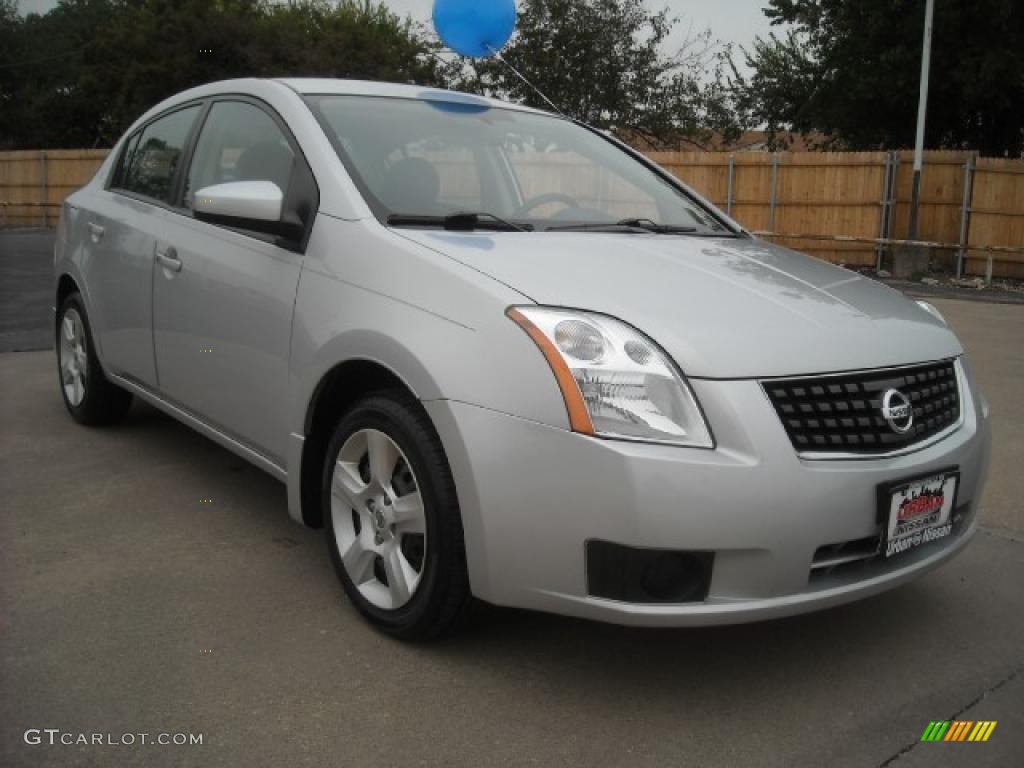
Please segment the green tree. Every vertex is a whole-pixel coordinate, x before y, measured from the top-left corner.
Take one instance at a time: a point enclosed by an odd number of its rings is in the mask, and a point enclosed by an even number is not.
[[[135,118],[161,100],[191,86],[226,78],[300,76],[353,77],[440,85],[444,82],[442,66],[432,54],[437,47],[418,27],[371,0],[304,0],[284,4],[260,0],[63,0],[50,13],[19,18],[9,0],[0,0],[0,99],[4,109],[0,122],[0,148],[32,148],[111,145]]]
[[[0,123],[0,148],[34,147],[37,136],[43,147],[60,145],[62,136],[78,136],[73,126],[91,118],[91,110],[76,73],[81,71],[84,53],[93,38],[95,30],[109,14],[110,3],[105,0],[82,0],[76,3],[63,3],[44,16],[33,14],[26,18],[7,14],[0,16],[5,44],[0,47],[6,54],[0,64],[0,94],[5,106]]]
[[[642,138],[654,146],[686,140],[701,142],[713,127],[731,135],[736,131],[726,91],[706,75],[709,67],[718,66],[717,51],[707,32],[690,39],[675,55],[665,55],[664,46],[678,20],[666,10],[651,13],[642,0],[523,0],[519,5],[517,32],[500,56],[530,81],[567,115],[631,139]],[[521,102],[543,109],[551,107],[498,58],[468,61],[466,71],[457,81],[459,87]]]
[[[16,87],[16,74],[15,69],[18,40],[21,19],[18,14],[16,0],[0,0],[0,131],[4,130],[5,125],[16,119],[14,112],[13,94]]]
[[[770,0],[765,12],[774,24],[790,25],[786,33],[758,40],[744,55],[752,74],[742,77],[733,66],[732,87],[739,108],[749,124],[764,124],[774,137],[787,130],[824,136],[826,146],[856,149],[912,147],[915,135],[925,0]],[[935,8],[926,143],[931,148],[971,148],[988,155],[1020,155],[1024,150],[1024,4],[1017,0],[938,0]]]

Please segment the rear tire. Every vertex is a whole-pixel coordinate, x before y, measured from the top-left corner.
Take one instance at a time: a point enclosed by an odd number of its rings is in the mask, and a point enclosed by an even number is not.
[[[76,422],[90,426],[111,424],[123,418],[130,408],[132,395],[107,380],[96,355],[94,342],[84,304],[79,293],[70,293],[58,310],[55,337],[59,379],[62,395],[67,409]]]
[[[328,444],[321,483],[322,508],[329,551],[338,576],[351,602],[370,623],[389,635],[405,640],[428,640],[449,632],[456,624],[470,598],[461,516],[452,475],[441,442],[420,403],[402,391],[389,391],[370,396],[356,403],[339,421]]]

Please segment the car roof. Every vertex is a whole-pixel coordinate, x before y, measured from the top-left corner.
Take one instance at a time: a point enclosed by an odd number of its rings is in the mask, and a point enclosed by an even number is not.
[[[529,107],[473,94],[432,87],[385,82],[349,79],[317,78],[276,78],[275,81],[281,83],[303,95],[351,95],[399,98],[474,105],[517,110],[536,113],[544,112]]]
[[[323,131],[301,101],[302,96],[329,95],[371,96],[448,103],[515,110],[537,114],[551,114],[527,107],[481,96],[425,86],[356,80],[319,78],[241,78],[206,83],[168,97],[139,117],[125,132],[94,177],[94,182],[102,184],[123,147],[123,142],[143,125],[162,114],[198,100],[226,96],[249,96],[268,102],[291,127],[308,158],[313,156],[317,166],[330,169],[336,165],[335,172],[326,171],[319,178],[322,209],[341,219],[354,220],[372,215],[363,198],[342,168],[340,159]]]
[[[529,107],[473,94],[432,87],[376,81],[324,78],[238,78],[211,82],[193,87],[169,97],[153,107],[135,121],[125,135],[156,115],[184,103],[198,99],[228,95],[244,94],[266,99],[282,91],[302,96],[335,95],[369,96],[448,103],[490,108],[500,108],[558,117],[558,115]]]

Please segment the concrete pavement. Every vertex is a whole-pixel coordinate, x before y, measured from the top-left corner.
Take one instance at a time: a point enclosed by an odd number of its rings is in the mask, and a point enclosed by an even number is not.
[[[497,608],[476,610],[461,634],[443,643],[420,647],[402,645],[371,631],[348,604],[330,566],[322,535],[289,522],[283,485],[151,408],[136,404],[124,425],[109,429],[78,428],[63,411],[52,352],[0,354],[0,766],[238,766],[504,765],[619,766],[1016,766],[1024,752],[1024,531],[1024,402],[1024,307],[936,301],[967,345],[978,378],[997,415],[993,473],[980,515],[985,528],[961,557],[911,585],[871,600],[809,616],[738,627],[657,631],[621,628]],[[24,731],[49,728],[72,734],[202,733],[202,746],[27,745]],[[917,741],[930,720],[993,719],[1000,723],[985,744],[922,744]]]
[[[54,233],[49,230],[23,230],[0,233],[0,352],[46,349],[52,346],[51,316],[53,300],[53,253]]]

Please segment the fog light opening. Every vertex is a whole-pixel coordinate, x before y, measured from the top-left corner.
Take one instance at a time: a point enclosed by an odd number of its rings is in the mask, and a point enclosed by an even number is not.
[[[671,552],[658,555],[648,564],[643,576],[641,587],[649,595],[659,602],[685,602],[702,599],[702,595],[698,597],[703,582],[702,565],[697,559],[690,555],[678,552]]]
[[[657,604],[688,603],[700,602],[706,599],[710,584],[714,558],[714,552],[635,548],[604,541],[591,540],[586,544],[588,593],[596,597],[634,603]]]

